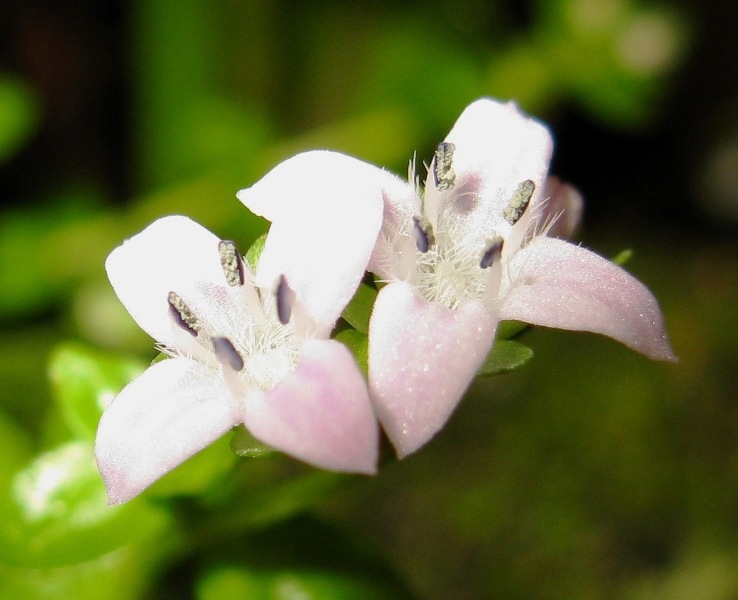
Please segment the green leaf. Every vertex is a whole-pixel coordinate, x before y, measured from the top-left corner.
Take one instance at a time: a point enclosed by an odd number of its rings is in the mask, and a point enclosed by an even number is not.
[[[354,356],[359,367],[365,375],[368,373],[368,337],[364,334],[354,329],[345,329],[336,334],[335,339],[344,344]]]
[[[342,316],[350,325],[360,332],[364,334],[368,333],[370,317],[377,294],[377,290],[369,285],[362,283],[358,288],[354,296],[344,310]]]
[[[518,335],[531,326],[526,323],[518,321],[502,321],[499,325],[497,331],[497,340],[505,340],[510,339]]]
[[[509,340],[497,340],[477,373],[478,376],[489,376],[510,371],[526,364],[533,356],[533,350],[527,346],[518,342]]]
[[[84,440],[70,443],[43,454],[17,473],[5,490],[0,490],[0,562],[20,567],[49,568],[86,562],[105,555],[128,544],[141,542],[159,534],[168,521],[164,513],[152,506],[139,502],[113,507],[107,506],[106,492],[95,464],[92,445]]]
[[[129,547],[86,562],[45,569],[17,567],[0,563],[0,598],[30,600],[72,599],[77,600],[139,600],[151,569],[150,552],[145,548]]]
[[[616,255],[612,258],[612,262],[622,267],[628,262],[629,262],[632,257],[633,253],[633,249],[625,249]]]
[[[256,439],[245,427],[240,426],[235,429],[233,437],[231,438],[230,445],[231,450],[241,457],[252,458],[258,458],[275,454],[277,451]]]
[[[53,352],[50,359],[49,372],[55,399],[66,423],[76,436],[90,440],[94,439],[100,417],[104,409],[126,384],[142,372],[146,365],[138,360],[105,353],[76,342],[60,344]]]

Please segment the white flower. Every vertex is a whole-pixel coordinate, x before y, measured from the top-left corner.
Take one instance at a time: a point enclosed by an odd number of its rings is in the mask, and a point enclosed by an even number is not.
[[[538,325],[603,333],[654,359],[673,360],[657,301],[643,285],[618,266],[581,247],[547,235],[553,231],[566,235],[577,222],[580,198],[574,189],[547,177],[553,140],[544,126],[520,113],[516,106],[483,98],[467,107],[443,143],[438,145],[423,192],[414,180],[398,193],[385,194],[385,219],[369,268],[388,284],[378,292],[369,328],[369,386],[380,421],[401,458],[425,444],[446,422],[492,346],[499,320],[511,319]],[[563,207],[574,213],[555,222],[553,212]]]
[[[240,422],[259,440],[311,464],[331,470],[375,473],[378,448],[378,429],[364,379],[347,349],[328,335],[361,280],[381,223],[382,193],[367,186],[357,188],[339,176],[316,187],[311,176],[325,165],[343,161],[343,156],[314,151],[287,160],[239,197],[250,207],[274,221],[254,275],[231,242],[224,241],[184,216],[161,218],[112,252],[105,265],[115,292],[137,322],[170,357],[151,366],[120,393],[103,414],[96,438],[96,458],[112,504],[126,501]]]

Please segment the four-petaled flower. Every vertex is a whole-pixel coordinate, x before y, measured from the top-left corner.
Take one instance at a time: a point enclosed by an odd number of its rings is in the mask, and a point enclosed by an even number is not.
[[[424,189],[420,190],[412,172],[403,192],[385,194],[384,223],[368,269],[388,283],[377,295],[369,327],[369,383],[378,417],[400,457],[416,451],[443,426],[491,348],[499,321],[509,319],[544,326],[603,333],[654,359],[673,360],[658,304],[647,288],[615,264],[587,250],[549,234],[567,234],[578,219],[578,194],[570,187],[547,176],[552,149],[552,137],[542,124],[521,114],[515,105],[482,98],[467,107],[433,157]],[[387,190],[385,171],[376,170],[376,185]],[[569,207],[574,214],[557,220],[555,212]]]
[[[259,440],[311,464],[331,470],[365,473],[375,473],[378,449],[378,428],[364,379],[348,349],[328,336],[361,280],[383,217],[381,193],[366,186],[352,190],[350,198],[343,194],[352,187],[351,163],[344,172],[349,181],[337,177],[307,204],[302,201],[305,171],[318,172],[346,158],[326,152],[309,152],[282,163],[253,187],[238,195],[251,209],[273,221],[254,274],[232,242],[221,240],[195,222],[179,215],[160,219],[113,251],[105,263],[112,286],[131,315],[170,357],[154,364],[121,391],[103,414],[96,438],[96,458],[112,504],[126,501],[240,422]],[[362,227],[336,227],[336,222],[362,222]]]

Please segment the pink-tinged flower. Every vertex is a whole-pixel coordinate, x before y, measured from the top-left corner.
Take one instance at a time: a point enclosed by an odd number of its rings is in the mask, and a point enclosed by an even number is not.
[[[118,296],[138,324],[155,339],[169,358],[154,364],[119,393],[102,416],[96,439],[96,458],[112,504],[123,503],[234,426],[243,423],[255,438],[310,464],[330,470],[375,473],[378,448],[378,427],[363,377],[348,350],[336,340],[327,339],[334,324],[362,278],[381,223],[382,199],[377,188],[352,189],[321,181],[320,192],[311,193],[313,172],[346,157],[315,151],[286,160],[252,188],[239,193],[242,200],[274,221],[254,274],[231,241],[223,240],[181,215],[160,219],[113,251],[106,261],[107,274]],[[361,223],[349,234],[332,219]]]
[[[378,293],[369,328],[369,382],[378,417],[401,458],[425,444],[446,422],[492,346],[498,322],[511,318],[536,325],[603,333],[656,360],[674,360],[657,302],[648,289],[617,265],[581,247],[552,236],[570,234],[579,218],[581,199],[574,189],[547,176],[553,139],[544,125],[523,115],[516,106],[482,98],[466,108],[444,141],[437,147],[423,192],[413,178],[401,193],[385,195],[385,219],[369,268],[388,284]]]

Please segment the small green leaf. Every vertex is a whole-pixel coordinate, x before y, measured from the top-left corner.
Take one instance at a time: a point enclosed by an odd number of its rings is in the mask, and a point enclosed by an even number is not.
[[[533,356],[533,350],[527,346],[518,342],[509,340],[497,340],[477,373],[478,376],[489,376],[510,371],[526,364]]]
[[[612,258],[612,262],[620,266],[624,266],[632,257],[633,253],[632,249],[625,249]]]
[[[370,317],[377,294],[377,290],[366,284],[362,283],[358,288],[354,296],[344,310],[342,317],[353,327],[360,332],[364,334],[368,333]]]
[[[146,364],[134,359],[107,354],[79,343],[71,342],[58,345],[50,357],[49,373],[55,398],[64,419],[71,430],[76,436],[93,440],[100,417],[105,408],[126,384],[142,372]]]
[[[530,325],[526,323],[518,321],[503,321],[498,325],[497,336],[497,340],[508,340],[518,335],[527,329]]]
[[[247,251],[244,258],[253,272],[256,272],[260,256],[264,248],[267,234],[263,234],[256,239]]]
[[[337,334],[334,338],[346,346],[353,355],[359,367],[366,376],[368,369],[368,337],[364,334],[354,329],[345,329]]]
[[[239,425],[236,429],[230,443],[231,450],[241,457],[254,458],[258,458],[275,454],[277,451],[256,439],[245,427]]]

